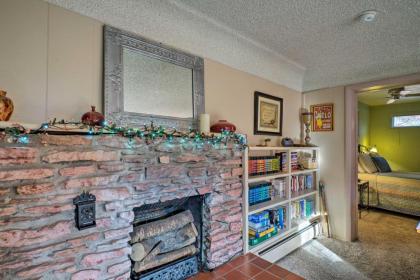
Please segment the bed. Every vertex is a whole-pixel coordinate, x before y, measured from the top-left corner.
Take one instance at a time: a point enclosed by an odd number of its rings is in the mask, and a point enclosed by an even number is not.
[[[420,216],[420,173],[416,172],[389,172],[383,173],[379,172],[370,174],[368,173],[359,173],[358,176],[359,180],[369,181],[370,191],[370,206],[411,215]],[[365,205],[367,202],[367,196],[366,194],[362,198]]]

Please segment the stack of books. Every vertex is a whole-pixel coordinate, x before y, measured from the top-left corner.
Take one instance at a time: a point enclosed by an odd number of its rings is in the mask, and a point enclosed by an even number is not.
[[[277,234],[277,228],[271,223],[269,211],[262,211],[262,212],[251,215],[248,216],[249,232],[249,245],[254,246],[264,241]]]
[[[248,196],[249,206],[254,205],[263,202],[271,200],[272,190],[272,186],[270,182],[258,182],[260,183],[251,184],[249,185]]]
[[[287,163],[287,153],[285,152],[279,152],[281,153],[276,153],[276,156],[279,158],[280,162],[281,171],[283,172],[287,172],[288,168]]]
[[[291,181],[291,192],[294,193],[300,192],[302,191],[311,190],[313,187],[313,177],[310,173],[309,175],[306,175],[292,176]]]
[[[278,173],[280,170],[280,158],[276,156],[266,156],[262,157],[260,156],[258,157],[250,157],[248,162],[249,170],[249,175],[252,176],[261,175],[265,175],[274,173]]]
[[[294,219],[303,219],[311,217],[314,213],[315,209],[315,203],[313,199],[301,199],[301,200],[293,202],[292,201],[291,208],[291,217]]]

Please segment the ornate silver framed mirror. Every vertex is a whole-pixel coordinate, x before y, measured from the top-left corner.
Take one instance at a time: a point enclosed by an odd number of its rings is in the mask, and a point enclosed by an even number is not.
[[[203,59],[149,40],[109,26],[104,26],[104,111],[106,119],[120,126],[139,126],[153,122],[158,125],[180,129],[197,128],[199,115],[204,112],[204,66]]]

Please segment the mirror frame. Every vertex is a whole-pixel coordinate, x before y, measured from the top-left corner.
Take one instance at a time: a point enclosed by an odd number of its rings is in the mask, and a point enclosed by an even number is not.
[[[111,122],[119,126],[125,126],[138,127],[152,122],[157,125],[161,125],[165,127],[174,127],[179,130],[198,129],[199,117],[205,111],[204,102],[204,63],[203,59],[147,39],[118,29],[110,26],[104,25],[104,70],[103,74],[104,96],[104,112],[106,120]],[[139,52],[144,55],[183,67],[188,68],[192,70],[192,88],[193,118],[183,118],[167,116],[155,115],[144,113],[124,112],[123,65],[123,47]]]

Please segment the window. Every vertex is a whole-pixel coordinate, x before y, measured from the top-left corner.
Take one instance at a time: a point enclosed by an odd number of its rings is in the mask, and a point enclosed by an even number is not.
[[[420,113],[419,115],[415,115],[397,116],[393,116],[392,119],[392,127],[397,127],[395,128],[402,127],[420,127]]]

